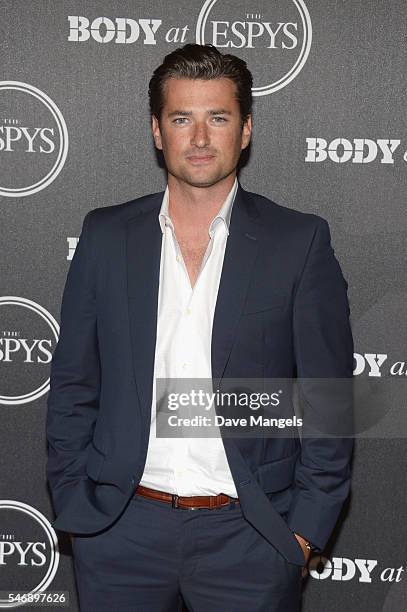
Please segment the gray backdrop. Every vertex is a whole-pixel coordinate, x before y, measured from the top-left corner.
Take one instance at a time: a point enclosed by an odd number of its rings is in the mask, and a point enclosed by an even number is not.
[[[311,573],[304,581],[304,612],[369,611],[400,612],[406,608],[406,489],[406,303],[406,123],[405,118],[406,26],[407,4],[405,0],[283,0],[248,2],[185,0],[166,4],[148,1],[4,0],[0,3],[0,203],[1,207],[0,354],[1,453],[0,458],[0,591],[70,591],[69,610],[78,610],[69,542],[48,526],[54,517],[45,480],[46,447],[44,434],[50,360],[57,340],[61,295],[85,213],[95,207],[117,204],[165,188],[165,172],[158,164],[150,131],[147,91],[149,75],[167,53],[186,42],[210,42],[245,59],[254,75],[254,129],[250,155],[239,175],[243,186],[288,207],[321,215],[330,223],[333,247],[348,282],[355,350],[355,379],[361,428],[355,451],[352,494],[326,552],[311,559]],[[2,592],[0,607],[8,607]]]

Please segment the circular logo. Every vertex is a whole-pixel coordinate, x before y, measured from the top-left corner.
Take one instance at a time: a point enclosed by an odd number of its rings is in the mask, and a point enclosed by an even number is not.
[[[2,591],[8,591],[14,593],[34,594],[44,592],[53,581],[59,564],[59,552],[57,536],[48,519],[35,508],[25,503],[13,500],[0,500],[0,554],[2,578]],[[0,608],[8,608],[22,606],[22,602],[11,602],[3,596],[0,600]]]
[[[49,365],[52,359],[53,350],[59,338],[59,325],[52,315],[40,305],[26,298],[11,296],[0,297],[0,366],[2,370],[0,396],[0,404],[9,405],[15,405],[24,404],[35,400],[48,392],[50,386]],[[15,390],[18,386],[20,393],[15,396]],[[33,379],[37,381],[32,389]],[[21,390],[21,384],[26,387]]]
[[[20,197],[30,195],[40,191],[52,183],[61,171],[66,160],[68,149],[68,133],[65,121],[61,112],[53,101],[42,91],[31,85],[16,81],[1,81],[0,87],[0,195],[8,197]]]
[[[253,75],[254,83],[260,83],[252,88],[253,96],[264,96],[280,90],[293,81],[306,63],[312,43],[312,26],[310,16],[304,0],[276,0],[272,2],[256,2],[256,11],[250,12],[244,11],[237,14],[236,5],[231,1],[206,0],[199,14],[196,27],[196,44],[210,43],[219,48],[223,48],[235,55],[235,49],[240,49]]]

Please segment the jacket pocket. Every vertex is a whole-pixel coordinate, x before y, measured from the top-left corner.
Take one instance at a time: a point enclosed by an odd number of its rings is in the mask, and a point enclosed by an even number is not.
[[[283,309],[287,307],[289,303],[290,296],[287,294],[275,294],[270,296],[264,295],[266,296],[249,295],[244,306],[241,315],[250,314],[267,310],[276,309]]]

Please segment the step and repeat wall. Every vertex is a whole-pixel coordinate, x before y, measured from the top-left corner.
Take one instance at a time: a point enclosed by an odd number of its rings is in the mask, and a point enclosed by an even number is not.
[[[353,490],[325,552],[312,556],[303,588],[304,612],[401,612],[407,608],[406,445],[407,316],[406,267],[406,170],[407,166],[406,91],[407,4],[405,0],[259,0],[252,2],[225,0],[179,0],[167,3],[138,0],[3,0],[0,4],[0,205],[1,209],[0,340],[0,592],[0,608],[19,607],[23,602],[9,603],[7,593],[69,593],[64,609],[78,610],[71,549],[67,536],[52,529],[54,515],[46,479],[45,423],[50,364],[58,338],[62,292],[85,214],[92,208],[118,204],[165,188],[165,171],[157,157],[151,136],[147,94],[149,77],[167,53],[188,42],[209,43],[245,59],[254,76],[253,138],[239,177],[244,188],[266,196],[287,207],[320,215],[329,221],[334,249],[347,281],[355,348],[354,367],[357,437],[353,463]],[[40,606],[58,610],[62,601],[45,601]]]

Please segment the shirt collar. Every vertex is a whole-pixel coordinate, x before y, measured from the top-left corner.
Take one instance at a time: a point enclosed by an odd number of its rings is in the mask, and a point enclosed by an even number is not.
[[[232,209],[238,186],[237,176],[232,187],[219,211],[212,221],[209,230],[209,235],[212,237],[214,230],[216,226],[223,223],[228,234],[229,234],[229,229]],[[165,226],[170,226],[174,232],[174,227],[168,212],[169,198],[169,189],[167,184],[164,194],[161,207],[159,214],[159,221],[162,232],[164,233]]]

